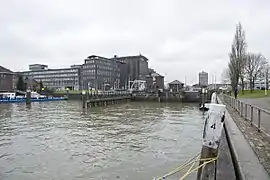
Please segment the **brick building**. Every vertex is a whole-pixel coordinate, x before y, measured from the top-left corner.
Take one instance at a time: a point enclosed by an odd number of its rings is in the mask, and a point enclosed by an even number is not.
[[[15,73],[8,69],[1,66],[0,67],[0,92],[5,92],[12,91],[14,86],[14,83],[13,78],[15,74]]]

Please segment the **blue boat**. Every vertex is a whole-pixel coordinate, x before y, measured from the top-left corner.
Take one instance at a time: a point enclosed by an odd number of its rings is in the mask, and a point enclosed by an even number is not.
[[[40,102],[55,101],[60,101],[67,100],[66,98],[62,97],[50,97],[48,98],[31,98],[31,102]],[[19,99],[15,98],[17,99],[0,99],[0,103],[21,103],[26,102],[26,98],[17,98]]]
[[[26,97],[24,96],[15,96],[15,93],[1,93],[0,99],[0,103],[22,103],[26,102]],[[34,95],[35,95],[35,96],[31,98],[31,102],[39,102],[56,101],[60,101],[67,100],[67,98],[65,97],[48,97],[40,95],[37,96],[37,93],[30,93]]]

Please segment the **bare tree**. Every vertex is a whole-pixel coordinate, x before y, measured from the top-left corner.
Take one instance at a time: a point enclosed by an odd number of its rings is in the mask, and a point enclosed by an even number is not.
[[[236,26],[236,30],[233,42],[231,49],[231,53],[229,55],[230,60],[229,63],[229,71],[231,82],[231,84],[234,91],[238,86],[239,82],[239,80],[241,80],[242,90],[243,93],[244,85],[244,76],[246,56],[246,50],[247,46],[245,38],[245,33],[240,22]]]
[[[231,80],[230,79],[230,74],[228,73],[230,73],[228,68],[227,68],[223,69],[223,70],[221,74],[221,80],[223,84],[229,84]]]
[[[245,68],[249,81],[250,87],[250,91],[252,92],[254,88],[256,79],[257,79],[258,75],[264,68],[266,61],[264,57],[260,53],[256,54],[252,53],[248,53],[246,60],[246,63]]]

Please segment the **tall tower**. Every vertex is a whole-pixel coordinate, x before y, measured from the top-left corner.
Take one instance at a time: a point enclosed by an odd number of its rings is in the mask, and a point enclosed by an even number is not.
[[[199,85],[200,87],[204,87],[208,86],[208,73],[203,71],[199,73]]]

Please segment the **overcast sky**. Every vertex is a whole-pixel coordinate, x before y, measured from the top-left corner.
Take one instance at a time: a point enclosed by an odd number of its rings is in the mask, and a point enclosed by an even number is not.
[[[0,8],[0,65],[15,71],[22,70],[28,70],[28,65],[32,63],[45,63],[51,68],[68,67],[72,64],[82,64],[86,57],[93,54],[106,57],[134,55],[142,54],[148,58],[150,66],[165,76],[167,81],[177,79],[184,82],[186,75],[189,84],[198,82],[198,72],[203,70],[209,72],[209,78],[211,83],[211,76],[216,73],[218,82],[220,79],[220,74],[228,62],[228,55],[233,38],[237,22],[241,22],[245,31],[249,51],[260,52],[269,59],[270,55],[270,0],[264,0],[173,0],[64,0],[2,0]]]

